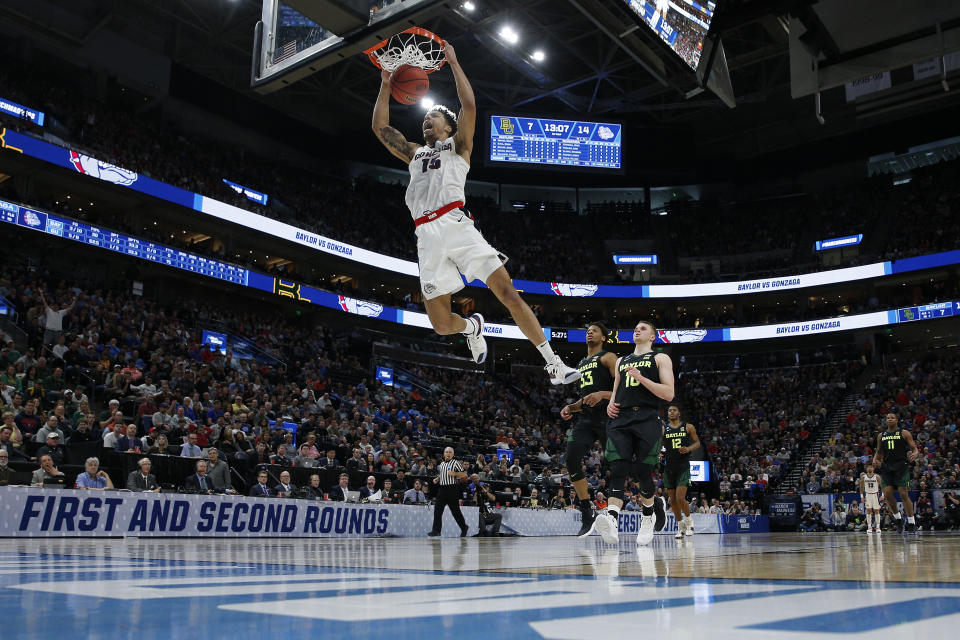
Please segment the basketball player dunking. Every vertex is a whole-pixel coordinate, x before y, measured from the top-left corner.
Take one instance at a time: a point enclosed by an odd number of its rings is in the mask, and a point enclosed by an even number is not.
[[[676,539],[682,539],[685,535],[694,536],[694,527],[686,494],[690,484],[690,452],[700,448],[700,442],[694,426],[682,419],[679,405],[672,403],[667,408],[668,423],[664,427],[665,457],[665,468],[663,478],[663,486],[667,490],[671,508],[678,524]]]
[[[866,465],[865,473],[861,474],[859,483],[862,501],[867,515],[867,533],[880,532],[880,503],[879,498],[880,494],[881,478],[875,474],[875,465],[871,463]]]
[[[613,382],[616,374],[616,354],[603,350],[604,341],[609,332],[601,322],[591,323],[586,332],[587,354],[578,365],[580,376],[580,400],[564,406],[560,413],[562,419],[570,420],[576,412],[580,416],[570,429],[567,441],[566,464],[570,474],[570,480],[576,492],[582,517],[582,526],[577,535],[582,538],[592,533],[594,521],[593,510],[590,499],[588,482],[583,472],[583,458],[593,443],[598,440],[604,444],[606,440],[606,408],[612,393]]]
[[[899,428],[899,417],[891,411],[885,415],[885,430],[878,435],[877,448],[873,461],[874,465],[882,464],[880,470],[882,490],[888,507],[899,530],[904,533],[915,533],[916,529],[913,504],[908,493],[910,477],[910,464],[920,456],[917,446],[908,430]],[[904,525],[894,493],[895,488],[898,491],[907,517]]]
[[[567,384],[579,378],[580,372],[567,366],[553,352],[533,311],[519,296],[503,264],[506,258],[490,245],[475,227],[472,217],[464,207],[466,177],[469,170],[476,116],[476,104],[472,88],[458,61],[454,48],[448,43],[444,48],[445,59],[453,74],[461,107],[459,115],[444,106],[436,105],[425,116],[423,122],[424,146],[410,142],[389,123],[390,74],[384,70],[381,75],[382,83],[373,113],[372,128],[378,138],[393,155],[408,164],[410,177],[405,199],[415,225],[421,286],[426,312],[435,331],[442,335],[461,333],[465,335],[474,360],[482,364],[488,352],[483,335],[483,317],[477,313],[465,318],[451,311],[451,295],[464,287],[461,272],[468,281],[481,279],[507,308],[520,330],[537,348],[546,362],[545,367],[553,384]]]

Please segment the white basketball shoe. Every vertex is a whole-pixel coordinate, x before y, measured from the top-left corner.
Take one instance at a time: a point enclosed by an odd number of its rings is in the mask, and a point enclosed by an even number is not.
[[[482,314],[476,313],[468,317],[473,320],[476,325],[476,331],[466,334],[466,339],[474,361],[478,364],[484,363],[487,353],[487,348],[486,341],[483,335],[484,320]]]
[[[616,544],[619,542],[618,521],[607,513],[597,514],[594,524],[595,529],[600,535],[604,542],[608,544]]]
[[[579,370],[569,367],[563,363],[562,359],[558,355],[554,355],[550,362],[544,367],[550,377],[551,384],[555,385],[568,384],[580,378],[580,374]]]

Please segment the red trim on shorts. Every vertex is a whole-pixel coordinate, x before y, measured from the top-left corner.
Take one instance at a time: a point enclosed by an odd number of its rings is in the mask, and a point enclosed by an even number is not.
[[[417,227],[437,219],[449,212],[453,210],[464,206],[464,201],[457,201],[446,204],[438,209],[413,220],[416,227]]]

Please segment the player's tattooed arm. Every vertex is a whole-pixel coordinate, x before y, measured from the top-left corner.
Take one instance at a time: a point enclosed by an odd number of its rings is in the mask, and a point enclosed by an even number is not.
[[[412,159],[416,145],[407,141],[403,135],[394,127],[388,125],[380,128],[378,132],[381,141],[395,156],[408,162]]]
[[[389,120],[390,74],[384,71],[381,75],[381,87],[374,106],[372,122],[372,130],[377,137],[392,154],[407,164],[411,161],[415,152],[417,145],[407,141],[399,131],[389,125]]]

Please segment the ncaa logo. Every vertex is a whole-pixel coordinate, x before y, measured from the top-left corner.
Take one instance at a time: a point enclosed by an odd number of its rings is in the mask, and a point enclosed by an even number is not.
[[[70,162],[78,172],[115,184],[123,186],[129,186],[138,180],[138,173],[96,159],[79,153],[75,151],[70,151]]]
[[[703,341],[707,335],[707,330],[657,330],[657,335],[658,339],[665,343],[693,343]]]
[[[377,318],[383,313],[383,306],[379,304],[366,301],[358,300],[340,295],[338,298],[341,309],[350,313],[366,317],[370,317]]]
[[[587,297],[594,296],[598,290],[598,285],[588,284],[572,284],[551,282],[551,288],[554,293],[559,296],[582,297]]]

